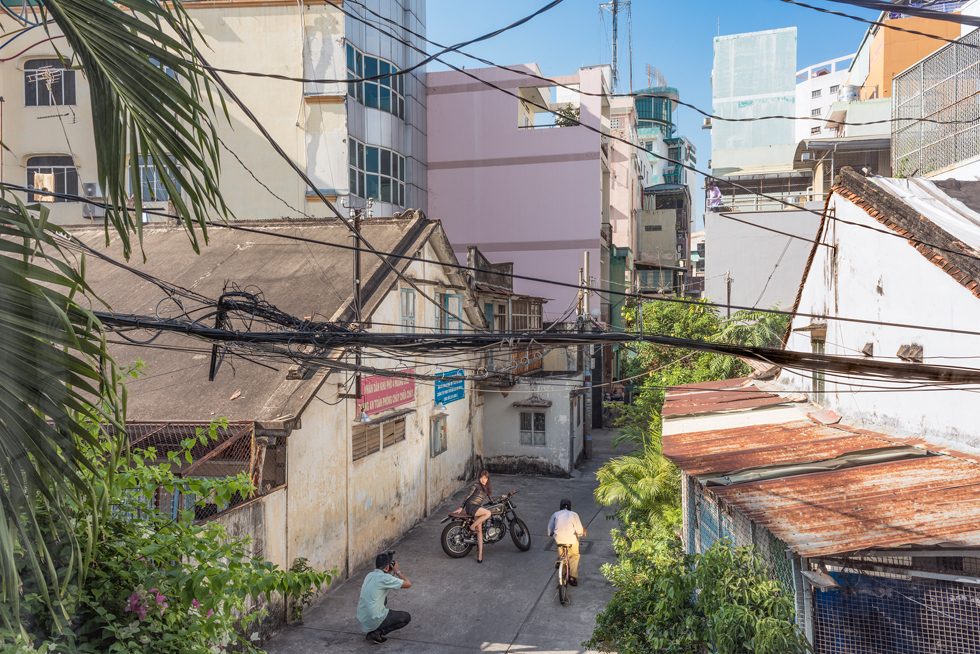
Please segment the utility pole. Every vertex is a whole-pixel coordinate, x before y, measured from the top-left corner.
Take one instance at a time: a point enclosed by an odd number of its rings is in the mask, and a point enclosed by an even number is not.
[[[731,317],[731,297],[732,285],[734,280],[732,276],[730,271],[725,272],[726,294],[726,317]]]
[[[611,0],[612,28],[612,35],[611,42],[612,52],[611,59],[612,77],[611,90],[615,93],[618,76],[618,20],[619,0]]]

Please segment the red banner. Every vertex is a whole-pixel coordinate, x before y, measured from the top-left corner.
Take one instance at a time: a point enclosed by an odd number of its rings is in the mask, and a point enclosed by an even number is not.
[[[361,385],[361,397],[356,404],[358,414],[364,412],[370,415],[381,413],[415,401],[415,379],[410,377],[399,377],[379,375],[362,376]],[[407,369],[398,371],[407,374],[413,374],[415,369]]]

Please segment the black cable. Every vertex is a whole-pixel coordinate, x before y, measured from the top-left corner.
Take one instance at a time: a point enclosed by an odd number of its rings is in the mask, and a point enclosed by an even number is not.
[[[895,2],[878,0],[827,0],[827,1],[870,9],[878,10],[884,13],[898,13],[936,20],[945,21],[976,27],[980,27],[980,17],[969,16],[958,13],[953,13],[938,11],[924,7],[917,7],[910,4],[899,4]]]
[[[435,264],[464,271],[489,273],[503,275],[511,278],[615,296],[652,301],[751,311],[793,317],[807,317],[817,319],[930,331],[980,336],[980,331],[863,319],[770,309],[670,297],[653,297],[637,293],[612,290],[599,290],[588,286],[514,273],[506,273],[411,255],[405,255],[389,252],[379,253],[393,259],[402,259]],[[357,250],[370,252],[363,248],[280,232],[276,232],[230,223],[218,223],[210,221],[208,226],[258,234],[352,251]],[[110,205],[77,195],[46,191],[46,195],[86,203],[105,208]],[[26,187],[0,182],[0,187],[21,191],[33,191]],[[147,209],[143,213],[172,218],[173,214]]]
[[[957,44],[967,48],[976,49],[980,48],[980,46],[974,44],[961,42],[961,41],[940,36],[875,20],[867,19],[841,12],[805,3],[798,0],[779,0],[785,3],[795,5],[827,14],[850,19],[855,21],[896,31],[924,37],[944,42],[950,44]],[[890,5],[894,11],[896,5]],[[904,119],[891,119],[895,121]],[[947,16],[950,14],[942,14]]]
[[[573,91],[583,96],[614,98],[622,97],[641,98],[657,98],[662,96],[657,94],[640,92],[632,93],[618,93],[586,92],[557,80],[522,69],[497,63],[491,60],[467,53],[454,46],[447,46],[431,40],[392,19],[382,15],[356,0],[346,0],[350,3],[424,41],[447,52],[454,52],[475,61]],[[217,72],[252,77],[263,77],[301,83],[332,84],[358,83],[362,81],[372,81],[375,77],[388,78],[399,76],[410,71],[397,71],[388,75],[365,78],[352,78],[334,79],[301,77],[224,68],[214,68]],[[867,121],[842,121],[831,119],[819,119],[823,122],[839,126],[862,126],[897,123],[913,124],[917,122],[946,125],[971,124],[980,120],[979,116],[974,119],[941,120],[929,118],[891,118]],[[739,118],[719,116],[678,98],[670,101],[690,109],[705,117],[724,122],[752,122],[764,120],[787,120],[810,121],[816,120],[811,116],[769,115],[765,116]],[[430,56],[435,60],[445,64],[443,60],[439,58],[442,53]],[[901,30],[921,34],[915,31],[895,28]],[[845,14],[838,14],[845,17],[852,17]]]
[[[613,134],[607,134],[599,128],[574,120],[573,124],[598,134],[610,140],[615,140],[655,158],[680,167],[725,185],[740,189],[751,195],[767,199],[797,211],[802,211],[825,218],[824,213],[800,207],[784,199],[753,190],[732,180],[710,174],[684,162],[646,150],[643,146]],[[926,242],[914,237],[905,236],[889,231],[827,215],[831,220],[923,245],[942,251],[980,260],[980,256],[968,254],[939,245]],[[471,72],[449,63],[442,59],[436,59],[440,62],[465,76],[512,97],[525,104],[536,107],[546,112],[554,113],[554,109],[523,97],[516,93],[475,75]],[[415,45],[346,10],[341,6],[337,6],[338,10],[350,17],[355,19],[410,48],[423,52]]]

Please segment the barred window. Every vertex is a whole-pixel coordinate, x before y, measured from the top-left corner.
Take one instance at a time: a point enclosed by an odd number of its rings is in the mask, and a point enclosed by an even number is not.
[[[545,413],[541,412],[536,412],[526,411],[520,413],[520,444],[532,446],[546,446],[545,427]]]
[[[68,195],[77,195],[79,191],[78,176],[72,156],[66,155],[57,155],[55,156],[42,156],[32,157],[27,160],[27,186],[36,190],[28,194],[28,202],[67,202],[72,200],[55,197],[38,191],[46,191]]]
[[[405,157],[389,149],[366,145],[350,137],[348,145],[349,179],[350,195],[404,206],[405,198]]]
[[[359,82],[348,82],[348,94],[366,106],[382,110],[404,119],[404,88],[403,75],[399,75],[399,69],[394,64],[383,59],[364,54],[348,43],[346,47],[346,58],[347,78],[353,80],[364,78],[378,77],[378,79]]]
[[[66,69],[63,62],[56,58],[28,60],[24,66],[25,88],[25,106],[76,105],[75,70]]]
[[[540,330],[541,326],[541,304],[525,300],[514,300],[512,304],[512,329],[516,331]]]
[[[172,173],[166,169],[162,172],[156,167],[150,157],[140,156],[138,163],[139,181],[143,200],[164,202],[170,200],[170,193],[164,180],[164,176],[168,177],[174,189],[179,193],[179,186]],[[130,188],[132,193],[133,180],[130,180]]]

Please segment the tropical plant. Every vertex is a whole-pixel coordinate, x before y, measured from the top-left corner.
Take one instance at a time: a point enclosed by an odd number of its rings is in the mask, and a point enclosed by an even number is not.
[[[587,647],[623,654],[682,654],[714,652],[718,654],[802,654],[811,650],[806,640],[793,623],[794,603],[777,582],[772,581],[765,566],[749,548],[735,548],[723,541],[716,543],[703,554],[685,555],[676,539],[650,539],[645,528],[634,527],[613,536],[618,562],[604,565],[603,571],[615,588],[613,597],[596,619],[596,627]]]
[[[555,125],[561,127],[575,126],[580,124],[580,107],[567,103],[555,108],[554,115]]]
[[[71,586],[70,598],[64,605],[72,619],[66,629],[44,612],[40,596],[26,592],[20,621],[29,626],[26,634],[0,631],[0,646],[21,638],[16,650],[23,652],[37,644],[39,651],[197,653],[204,654],[219,650],[255,651],[259,623],[270,600],[292,595],[309,599],[331,577],[306,565],[286,571],[252,556],[249,540],[230,537],[219,521],[194,522],[195,508],[210,504],[225,507],[236,498],[248,497],[254,491],[248,473],[219,478],[181,477],[178,471],[193,462],[192,449],[215,441],[221,422],[215,422],[164,453],[149,447],[121,455],[115,440],[100,437],[104,428],[89,422],[90,439],[79,445],[79,455],[91,464],[84,480],[98,494],[106,498],[109,509],[101,518],[94,539],[81,521],[74,520],[78,540],[91,548],[94,559],[81,586]],[[158,491],[191,500],[177,516],[155,507]],[[32,576],[24,574],[30,592]]]
[[[32,590],[53,622],[64,627],[68,618],[65,595],[80,584],[95,554],[94,537],[107,500],[103,492],[92,489],[91,463],[79,455],[79,448],[93,443],[84,421],[103,423],[121,440],[125,397],[107,350],[102,325],[87,308],[94,299],[84,280],[84,259],[73,252],[71,236],[51,223],[43,206],[27,207],[5,191],[0,201],[0,322],[5,343],[0,352],[0,625],[24,631],[20,621],[25,572],[31,576]],[[97,178],[107,203],[106,224],[121,239],[127,257],[141,238],[142,188],[135,183],[130,193],[126,172],[136,180],[141,160],[173,174],[163,179],[195,250],[211,213],[223,218],[227,211],[218,189],[218,148],[212,117],[223,109],[206,72],[198,63],[194,28],[179,2],[159,3],[154,0],[40,0],[35,8],[48,32],[59,30],[90,87],[97,160]],[[79,523],[91,531],[84,544],[77,536]]]

